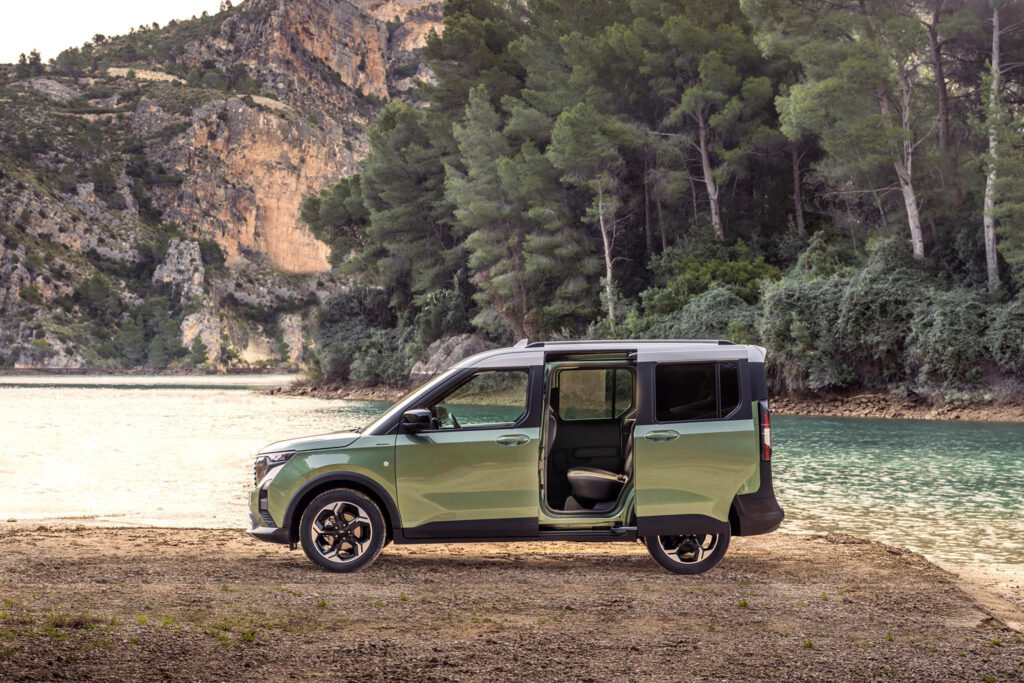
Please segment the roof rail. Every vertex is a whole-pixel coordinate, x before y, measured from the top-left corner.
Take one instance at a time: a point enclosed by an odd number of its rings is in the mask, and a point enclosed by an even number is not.
[[[726,340],[704,339],[618,339],[614,340],[584,340],[568,341],[564,340],[556,341],[539,341],[525,344],[525,348],[541,348],[546,346],[573,345],[590,343],[619,344],[685,343],[686,344],[705,344],[734,345],[733,342]],[[516,347],[521,347],[522,341],[516,344]]]

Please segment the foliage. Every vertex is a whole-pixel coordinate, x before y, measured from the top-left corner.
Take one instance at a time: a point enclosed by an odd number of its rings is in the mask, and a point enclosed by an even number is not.
[[[696,255],[688,255],[688,250],[673,248],[665,251],[657,260],[652,268],[663,276],[670,275],[663,286],[650,288],[641,294],[646,310],[651,313],[664,315],[681,309],[693,298],[715,286],[726,286],[747,303],[753,303],[758,300],[760,289],[764,282],[776,280],[780,277],[780,271],[777,267],[767,263],[762,256],[754,257],[742,241],[738,241],[735,245]]]
[[[919,305],[911,321],[907,365],[918,370],[918,381],[923,384],[948,385],[979,382],[982,376],[982,367],[987,351],[983,343],[988,320],[987,303],[982,294],[968,290],[938,291],[933,290],[928,300]]]
[[[334,296],[326,301],[321,312],[319,331],[320,342],[317,352],[320,370],[325,380],[332,381],[348,381],[398,383],[406,378],[411,363],[403,347],[409,341],[408,333],[395,327],[395,320],[388,309],[386,293],[377,288],[359,287]]]
[[[1006,373],[1020,376],[1024,371],[1024,293],[1019,293],[1014,299],[1000,306],[995,307],[991,314],[991,321],[985,336],[985,344],[992,358],[999,368]]]
[[[690,299],[685,305],[673,312],[660,317],[649,329],[649,335],[654,338],[701,339],[727,339],[741,343],[753,343],[753,330],[757,321],[758,310],[738,296],[732,288],[714,283],[706,290]],[[733,337],[738,334],[742,339]]]

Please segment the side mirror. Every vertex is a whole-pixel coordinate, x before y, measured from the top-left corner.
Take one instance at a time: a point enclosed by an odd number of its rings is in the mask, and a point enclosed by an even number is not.
[[[429,429],[432,425],[433,416],[430,410],[426,409],[411,409],[403,413],[403,419],[401,425],[403,431],[413,433],[418,432],[425,429]]]

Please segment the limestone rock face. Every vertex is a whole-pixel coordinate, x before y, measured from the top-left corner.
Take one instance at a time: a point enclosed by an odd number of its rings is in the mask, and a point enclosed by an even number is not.
[[[411,383],[420,383],[426,381],[464,359],[495,347],[478,335],[467,333],[448,338],[435,341],[428,347],[425,356],[426,360],[417,362],[411,369],[409,379]]]
[[[49,99],[64,105],[82,94],[78,91],[59,82],[48,78],[34,78],[27,82],[28,86]]]
[[[195,112],[188,130],[169,144],[158,156],[185,181],[169,196],[165,216],[189,227],[191,233],[216,239],[232,258],[244,249],[266,254],[277,267],[290,272],[307,273],[329,270],[328,247],[315,238],[298,216],[302,199],[356,169],[353,155],[344,148],[344,133],[339,125],[323,130],[294,115],[287,116],[249,106],[236,97],[207,104]]]
[[[173,239],[170,244],[164,259],[155,270],[152,278],[154,283],[160,282],[169,283],[179,288],[183,300],[199,297],[203,295],[204,272],[200,249],[197,242],[190,240]]]

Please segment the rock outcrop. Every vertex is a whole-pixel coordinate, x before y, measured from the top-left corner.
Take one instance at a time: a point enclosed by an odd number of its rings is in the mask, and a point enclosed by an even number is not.
[[[414,384],[423,382],[446,370],[462,360],[478,353],[494,348],[494,345],[477,335],[467,333],[437,340],[428,346],[425,356],[426,360],[420,361],[413,365],[409,377],[409,381]]]

